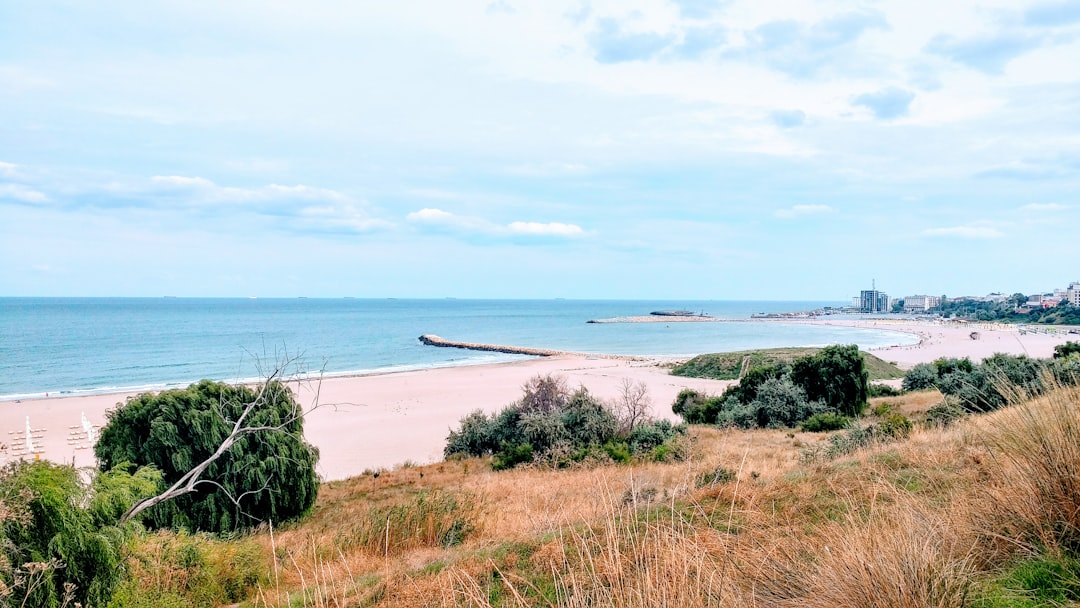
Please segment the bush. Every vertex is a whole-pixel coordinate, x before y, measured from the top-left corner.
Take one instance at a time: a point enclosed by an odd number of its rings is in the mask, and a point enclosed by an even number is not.
[[[672,411],[683,418],[686,423],[693,424],[710,424],[715,423],[717,415],[723,408],[724,397],[710,396],[691,389],[683,389],[678,395],[673,403]]]
[[[1064,359],[1076,354],[1080,354],[1080,342],[1070,341],[1064,344],[1056,345],[1054,348],[1053,359]]]
[[[865,366],[864,360],[856,345],[830,346],[813,355],[796,360],[792,366],[791,375],[792,381],[806,392],[809,401],[820,401],[828,408],[849,416],[856,416],[861,413],[867,402],[869,373]]]
[[[903,391],[896,389],[891,386],[884,384],[870,384],[868,388],[868,398],[887,397],[894,397],[902,395]]]
[[[916,365],[906,372],[902,381],[902,389],[905,391],[920,391],[935,388],[939,378],[938,369],[935,365],[927,363],[921,363]]]
[[[92,488],[81,481],[78,471],[70,466],[56,465],[43,461],[20,461],[7,464],[0,472],[0,591],[6,590],[10,595],[0,595],[0,601],[6,600],[18,606],[59,606],[65,599],[88,605],[102,606],[106,603],[119,579],[121,530],[113,527],[102,527],[95,523]]]
[[[851,419],[845,416],[832,412],[823,412],[814,415],[805,420],[800,427],[804,432],[826,432],[838,430],[844,428],[850,423]]]
[[[525,384],[522,399],[489,418],[480,411],[474,411],[462,419],[460,429],[450,431],[444,451],[445,458],[457,455],[478,456],[494,454],[492,466],[497,470],[510,468],[526,462],[539,461],[558,467],[593,459],[627,460],[631,456],[645,456],[685,429],[664,421],[648,422],[643,403],[635,402],[634,421],[624,435],[620,431],[620,421],[610,407],[592,396],[584,387],[570,393],[565,390],[565,382],[556,378],[538,377]],[[683,402],[692,402],[699,397],[695,394],[686,394]]]
[[[241,436],[223,456],[209,465],[202,477],[220,484],[220,488],[207,484],[194,492],[156,506],[143,513],[143,521],[153,527],[185,528],[213,532],[227,532],[249,528],[266,519],[279,522],[297,518],[313,505],[318,488],[315,466],[319,452],[303,439],[303,420],[289,388],[277,381],[266,382],[259,390],[204,380],[185,389],[140,394],[110,412],[94,451],[104,472],[127,463],[160,469],[164,484],[170,485],[218,449],[247,405],[258,404],[246,420],[251,426],[282,427]],[[230,497],[242,497],[239,507]]]
[[[785,377],[766,380],[758,387],[757,396],[748,406],[754,418],[755,426],[762,428],[791,427],[817,413],[822,413],[826,408],[819,402],[809,402],[803,389],[793,383],[790,379]]]
[[[953,423],[966,415],[965,410],[959,405],[955,399],[947,397],[939,403],[928,409],[925,415],[925,423],[927,426],[944,428],[952,425]]]
[[[737,476],[735,472],[722,466],[718,466],[712,471],[707,471],[698,475],[695,481],[695,487],[700,488],[708,486],[719,485],[729,483],[735,480]]]

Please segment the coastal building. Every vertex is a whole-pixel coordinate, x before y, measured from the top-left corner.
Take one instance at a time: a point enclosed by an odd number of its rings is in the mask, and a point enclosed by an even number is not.
[[[887,294],[875,289],[870,290],[864,290],[860,292],[859,303],[858,307],[861,312],[870,313],[889,312],[889,299]]]
[[[1080,282],[1072,282],[1066,291],[1066,298],[1068,302],[1075,306],[1080,306]]]
[[[922,295],[907,296],[903,299],[905,312],[926,312],[930,310],[935,309],[941,306],[941,300],[940,296]]]

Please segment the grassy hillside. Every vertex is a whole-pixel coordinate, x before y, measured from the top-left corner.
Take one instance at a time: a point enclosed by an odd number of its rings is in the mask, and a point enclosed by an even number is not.
[[[691,461],[556,470],[528,469],[493,473],[485,460],[462,460],[382,472],[324,485],[313,514],[303,522],[229,543],[203,544],[193,560],[191,551],[166,551],[160,534],[134,542],[130,559],[140,572],[155,572],[137,582],[160,605],[163,597],[188,598],[203,585],[246,580],[245,606],[827,606],[982,607],[1062,605],[1080,599],[1080,492],[1073,472],[1080,467],[1080,391],[1069,387],[1034,402],[939,428],[917,423],[940,398],[936,393],[918,393],[874,401],[870,421],[903,415],[917,422],[909,435],[857,444],[828,457],[826,448],[854,436],[846,430],[829,435],[777,430],[741,431],[696,427]],[[214,576],[199,575],[212,566]]]
[[[801,357],[814,354],[822,349],[816,348],[778,348],[770,349],[700,355],[674,367],[670,373],[679,376],[731,380],[738,379],[744,371],[755,367],[783,362],[790,362]],[[902,378],[903,372],[898,367],[869,353],[862,352],[871,380]]]

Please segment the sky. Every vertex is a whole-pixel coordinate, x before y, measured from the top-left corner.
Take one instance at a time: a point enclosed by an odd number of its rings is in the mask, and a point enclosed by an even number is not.
[[[891,295],[1046,292],[1080,279],[1080,1],[879,0],[852,2],[781,0],[512,0],[71,2],[0,0],[0,296],[231,296],[845,300],[874,284]]]

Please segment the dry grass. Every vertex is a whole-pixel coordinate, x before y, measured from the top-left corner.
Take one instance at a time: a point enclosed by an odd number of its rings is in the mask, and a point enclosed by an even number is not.
[[[448,462],[393,471],[325,485],[314,515],[302,524],[255,537],[275,569],[255,600],[261,606],[692,606],[831,606],[970,607],[983,579],[1013,556],[1037,546],[1076,552],[1080,544],[1080,389],[1064,387],[1039,400],[939,429],[917,428],[905,441],[869,447],[837,460],[800,465],[799,453],[826,435],[779,431],[694,430],[693,458],[687,462],[563,470],[528,469],[494,473],[480,460]],[[438,530],[444,517],[466,520],[470,527],[461,544],[446,547]],[[941,399],[931,392],[893,398],[901,412],[914,416]],[[720,467],[734,474],[714,484],[698,480]],[[436,496],[453,496],[457,502],[438,503]]]

